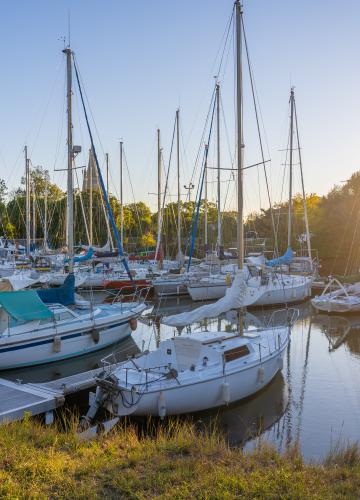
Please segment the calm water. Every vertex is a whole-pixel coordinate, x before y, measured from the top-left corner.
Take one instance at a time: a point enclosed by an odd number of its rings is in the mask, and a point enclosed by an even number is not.
[[[313,314],[309,303],[299,306],[299,317],[293,329],[290,344],[285,357],[283,371],[276,376],[272,383],[255,396],[243,402],[212,412],[197,414],[195,418],[205,425],[216,417],[232,445],[252,447],[260,440],[270,441],[280,450],[285,450],[288,445],[299,441],[304,456],[309,459],[321,459],[337,441],[347,442],[360,440],[360,316],[340,317]],[[113,349],[109,349],[85,357],[46,366],[3,373],[3,377],[34,382],[43,382],[94,368],[98,365],[100,359]],[[173,335],[175,330],[154,321],[151,326],[140,323],[132,337],[119,344],[116,349],[125,357],[142,349],[154,349],[159,341]],[[230,312],[220,319],[208,321],[206,325],[192,325],[191,331],[202,329],[235,328],[236,315]],[[160,314],[171,314],[194,307],[192,303],[182,300],[167,300],[153,308]],[[251,324],[261,325],[267,322],[272,311],[248,312],[247,321]]]

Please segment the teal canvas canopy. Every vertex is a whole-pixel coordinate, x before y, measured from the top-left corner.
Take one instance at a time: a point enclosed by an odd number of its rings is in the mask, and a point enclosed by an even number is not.
[[[23,290],[19,291],[0,292],[0,304],[11,317],[18,321],[28,321],[44,319],[52,317],[54,315],[41,300],[35,290]]]

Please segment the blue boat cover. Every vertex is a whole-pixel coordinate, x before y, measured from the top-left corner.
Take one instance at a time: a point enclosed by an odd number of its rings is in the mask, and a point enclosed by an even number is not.
[[[273,267],[278,265],[289,264],[292,262],[293,258],[293,251],[291,247],[287,247],[289,248],[286,250],[285,254],[277,258],[270,260],[266,260],[266,265],[270,267]]]
[[[57,288],[40,289],[36,291],[41,300],[45,303],[59,303],[66,306],[70,305],[75,303],[75,277],[73,273],[70,273],[66,278],[63,285]]]
[[[86,253],[87,254],[79,255],[78,255],[73,258],[73,262],[81,262],[86,261],[92,258],[94,253],[94,251],[92,247],[89,247],[89,248]],[[65,259],[65,262],[69,262],[69,258]]]
[[[18,321],[28,321],[44,319],[52,317],[53,313],[48,308],[41,300],[39,296],[35,290],[21,290],[19,291],[0,292],[0,304],[11,317]]]

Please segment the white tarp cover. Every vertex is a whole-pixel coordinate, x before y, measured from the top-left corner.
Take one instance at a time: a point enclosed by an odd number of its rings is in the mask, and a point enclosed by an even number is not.
[[[188,325],[192,323],[200,321],[206,318],[216,317],[223,313],[232,309],[238,309],[254,303],[259,298],[257,294],[250,295],[246,293],[247,291],[247,286],[244,279],[244,271],[238,271],[233,281],[232,285],[228,288],[224,297],[213,303],[204,305],[191,311],[169,316],[163,318],[161,322],[166,325],[179,327]]]

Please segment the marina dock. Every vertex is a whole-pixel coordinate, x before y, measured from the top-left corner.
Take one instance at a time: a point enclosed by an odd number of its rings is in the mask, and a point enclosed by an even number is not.
[[[45,421],[50,424],[53,419],[53,411],[64,405],[67,396],[90,388],[94,386],[94,377],[103,370],[101,368],[77,374],[46,383],[19,383],[0,378],[0,423],[3,423],[22,419],[27,414],[33,416],[45,414]]]

